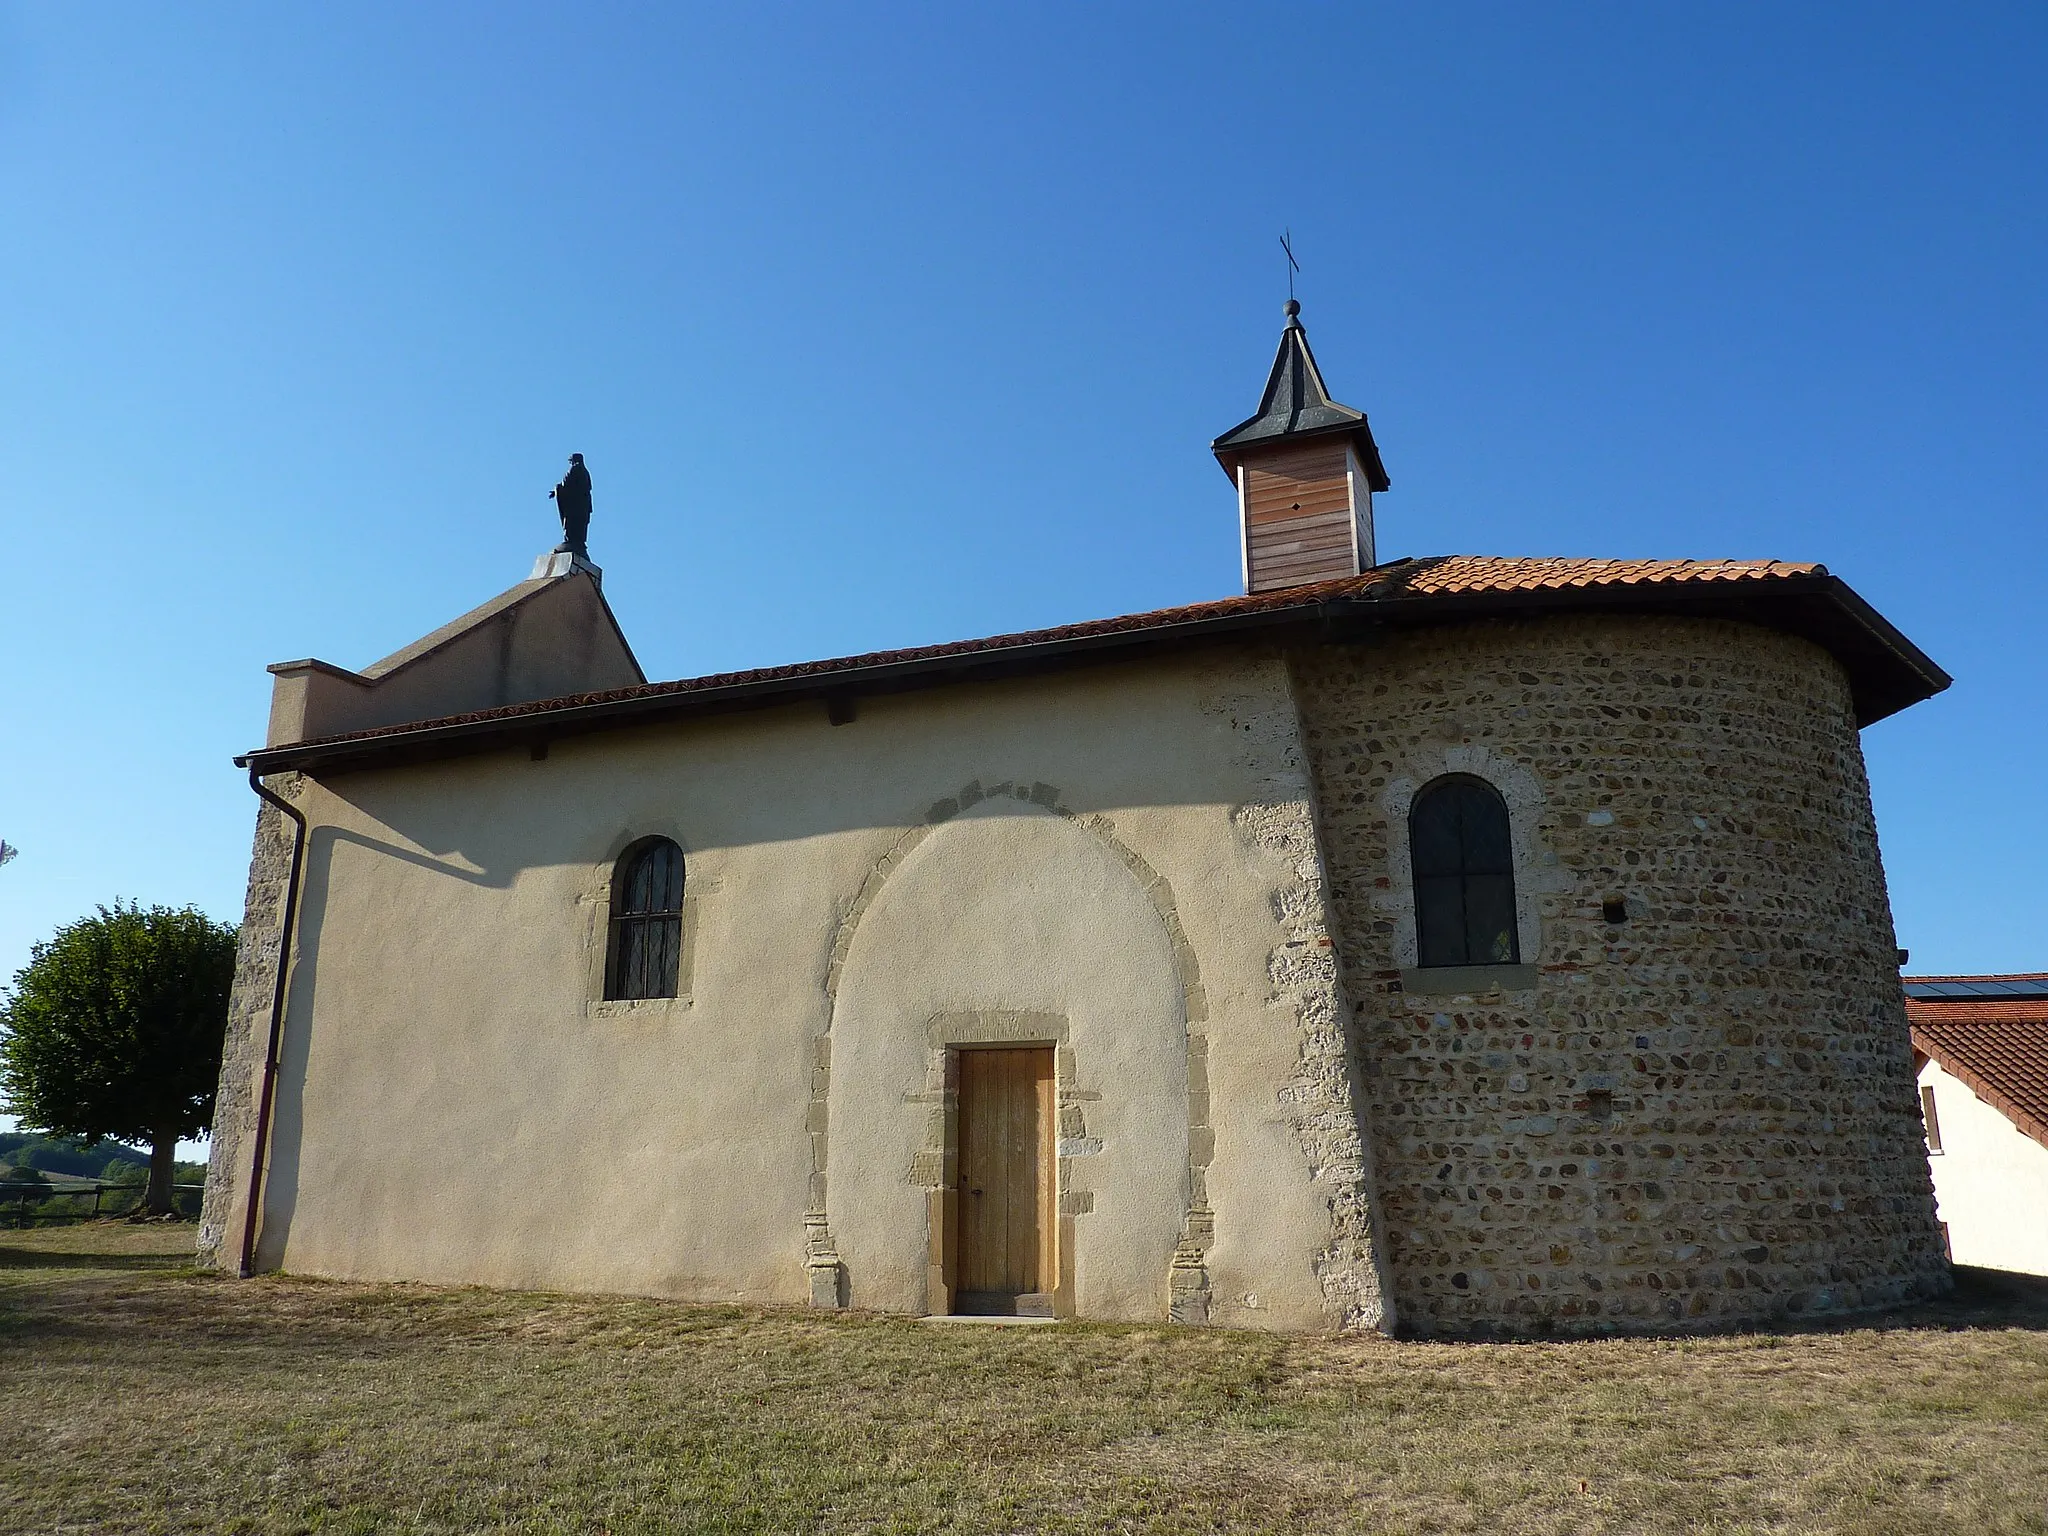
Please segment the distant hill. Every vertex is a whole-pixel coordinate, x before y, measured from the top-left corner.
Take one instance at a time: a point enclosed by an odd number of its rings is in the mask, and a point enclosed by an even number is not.
[[[32,1167],[47,1173],[96,1178],[104,1176],[111,1161],[148,1169],[149,1153],[112,1140],[101,1141],[89,1150],[77,1139],[45,1137],[35,1133],[0,1132],[0,1164],[18,1167]]]

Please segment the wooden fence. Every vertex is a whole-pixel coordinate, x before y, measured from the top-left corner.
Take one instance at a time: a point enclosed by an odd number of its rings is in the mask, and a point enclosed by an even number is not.
[[[146,1185],[95,1180],[73,1180],[63,1184],[32,1182],[0,1182],[0,1219],[20,1228],[133,1213],[140,1208],[146,1193]],[[204,1184],[173,1185],[172,1201],[175,1214],[197,1217],[203,1196]],[[65,1202],[56,1210],[49,1209],[52,1201]]]

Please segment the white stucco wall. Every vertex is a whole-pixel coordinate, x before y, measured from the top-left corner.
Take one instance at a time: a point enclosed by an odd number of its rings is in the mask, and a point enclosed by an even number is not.
[[[1007,797],[982,802],[921,840],[880,892],[853,938],[833,1026],[829,1212],[854,1301],[906,1310],[926,1306],[926,1191],[905,1174],[930,1139],[927,1110],[905,1113],[903,1085],[926,1082],[932,1020],[947,1020],[949,1034],[988,1037],[1009,1023],[987,1015],[1033,1015],[1021,1031],[1065,1047],[1070,1088],[1105,1095],[1076,1104],[1082,1135],[1061,1135],[1069,1193],[1089,1192],[1089,1211],[1074,1222],[1078,1315],[1143,1321],[1165,1315],[1169,1266],[1188,1206],[1187,1036],[1180,984],[1165,928],[1133,873],[1093,835],[1050,811]]]
[[[1198,1275],[1204,1315],[1256,1327],[1359,1326],[1383,1320],[1369,1259],[1334,1260],[1331,1170],[1356,1165],[1329,1150],[1343,1070],[1319,1066],[1340,1024],[1295,709],[1278,659],[1214,653],[861,701],[858,720],[833,728],[817,703],[557,741],[543,761],[516,751],[296,783],[295,799],[312,824],[257,1262],[301,1273],[797,1303],[816,1298],[807,1264],[835,1242],[851,1304],[914,1312],[926,1307],[930,1042],[975,1015],[1059,1019],[1066,1231],[1079,1315],[1163,1319]],[[638,1005],[599,1002],[606,885],[620,850],[654,832],[686,850],[688,996]],[[222,1168],[208,1221],[227,1225],[248,1171]]]
[[[1969,1087],[1930,1060],[1919,1070],[1919,1084],[1933,1087],[1943,1151],[1929,1154],[1940,1220],[1947,1226],[1952,1258],[1959,1264],[2048,1275],[2048,1149],[2019,1130],[2002,1113],[1980,1100]]]

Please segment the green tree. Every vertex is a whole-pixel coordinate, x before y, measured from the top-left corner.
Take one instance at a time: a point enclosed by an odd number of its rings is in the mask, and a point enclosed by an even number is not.
[[[25,1125],[94,1143],[109,1136],[148,1144],[152,1152],[145,1208],[155,1215],[171,1212],[175,1144],[210,1129],[235,958],[236,930],[191,908],[140,907],[118,903],[59,929],[50,941],[35,946],[0,1013],[0,1096]]]

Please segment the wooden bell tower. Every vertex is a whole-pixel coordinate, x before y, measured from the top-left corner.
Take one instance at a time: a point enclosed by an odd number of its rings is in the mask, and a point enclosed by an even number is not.
[[[1212,451],[1238,488],[1245,591],[1258,593],[1360,574],[1375,563],[1371,496],[1390,485],[1364,413],[1330,399],[1299,319],[1299,304],[1290,297],[1285,308],[1287,323],[1257,414],[1212,442]]]

